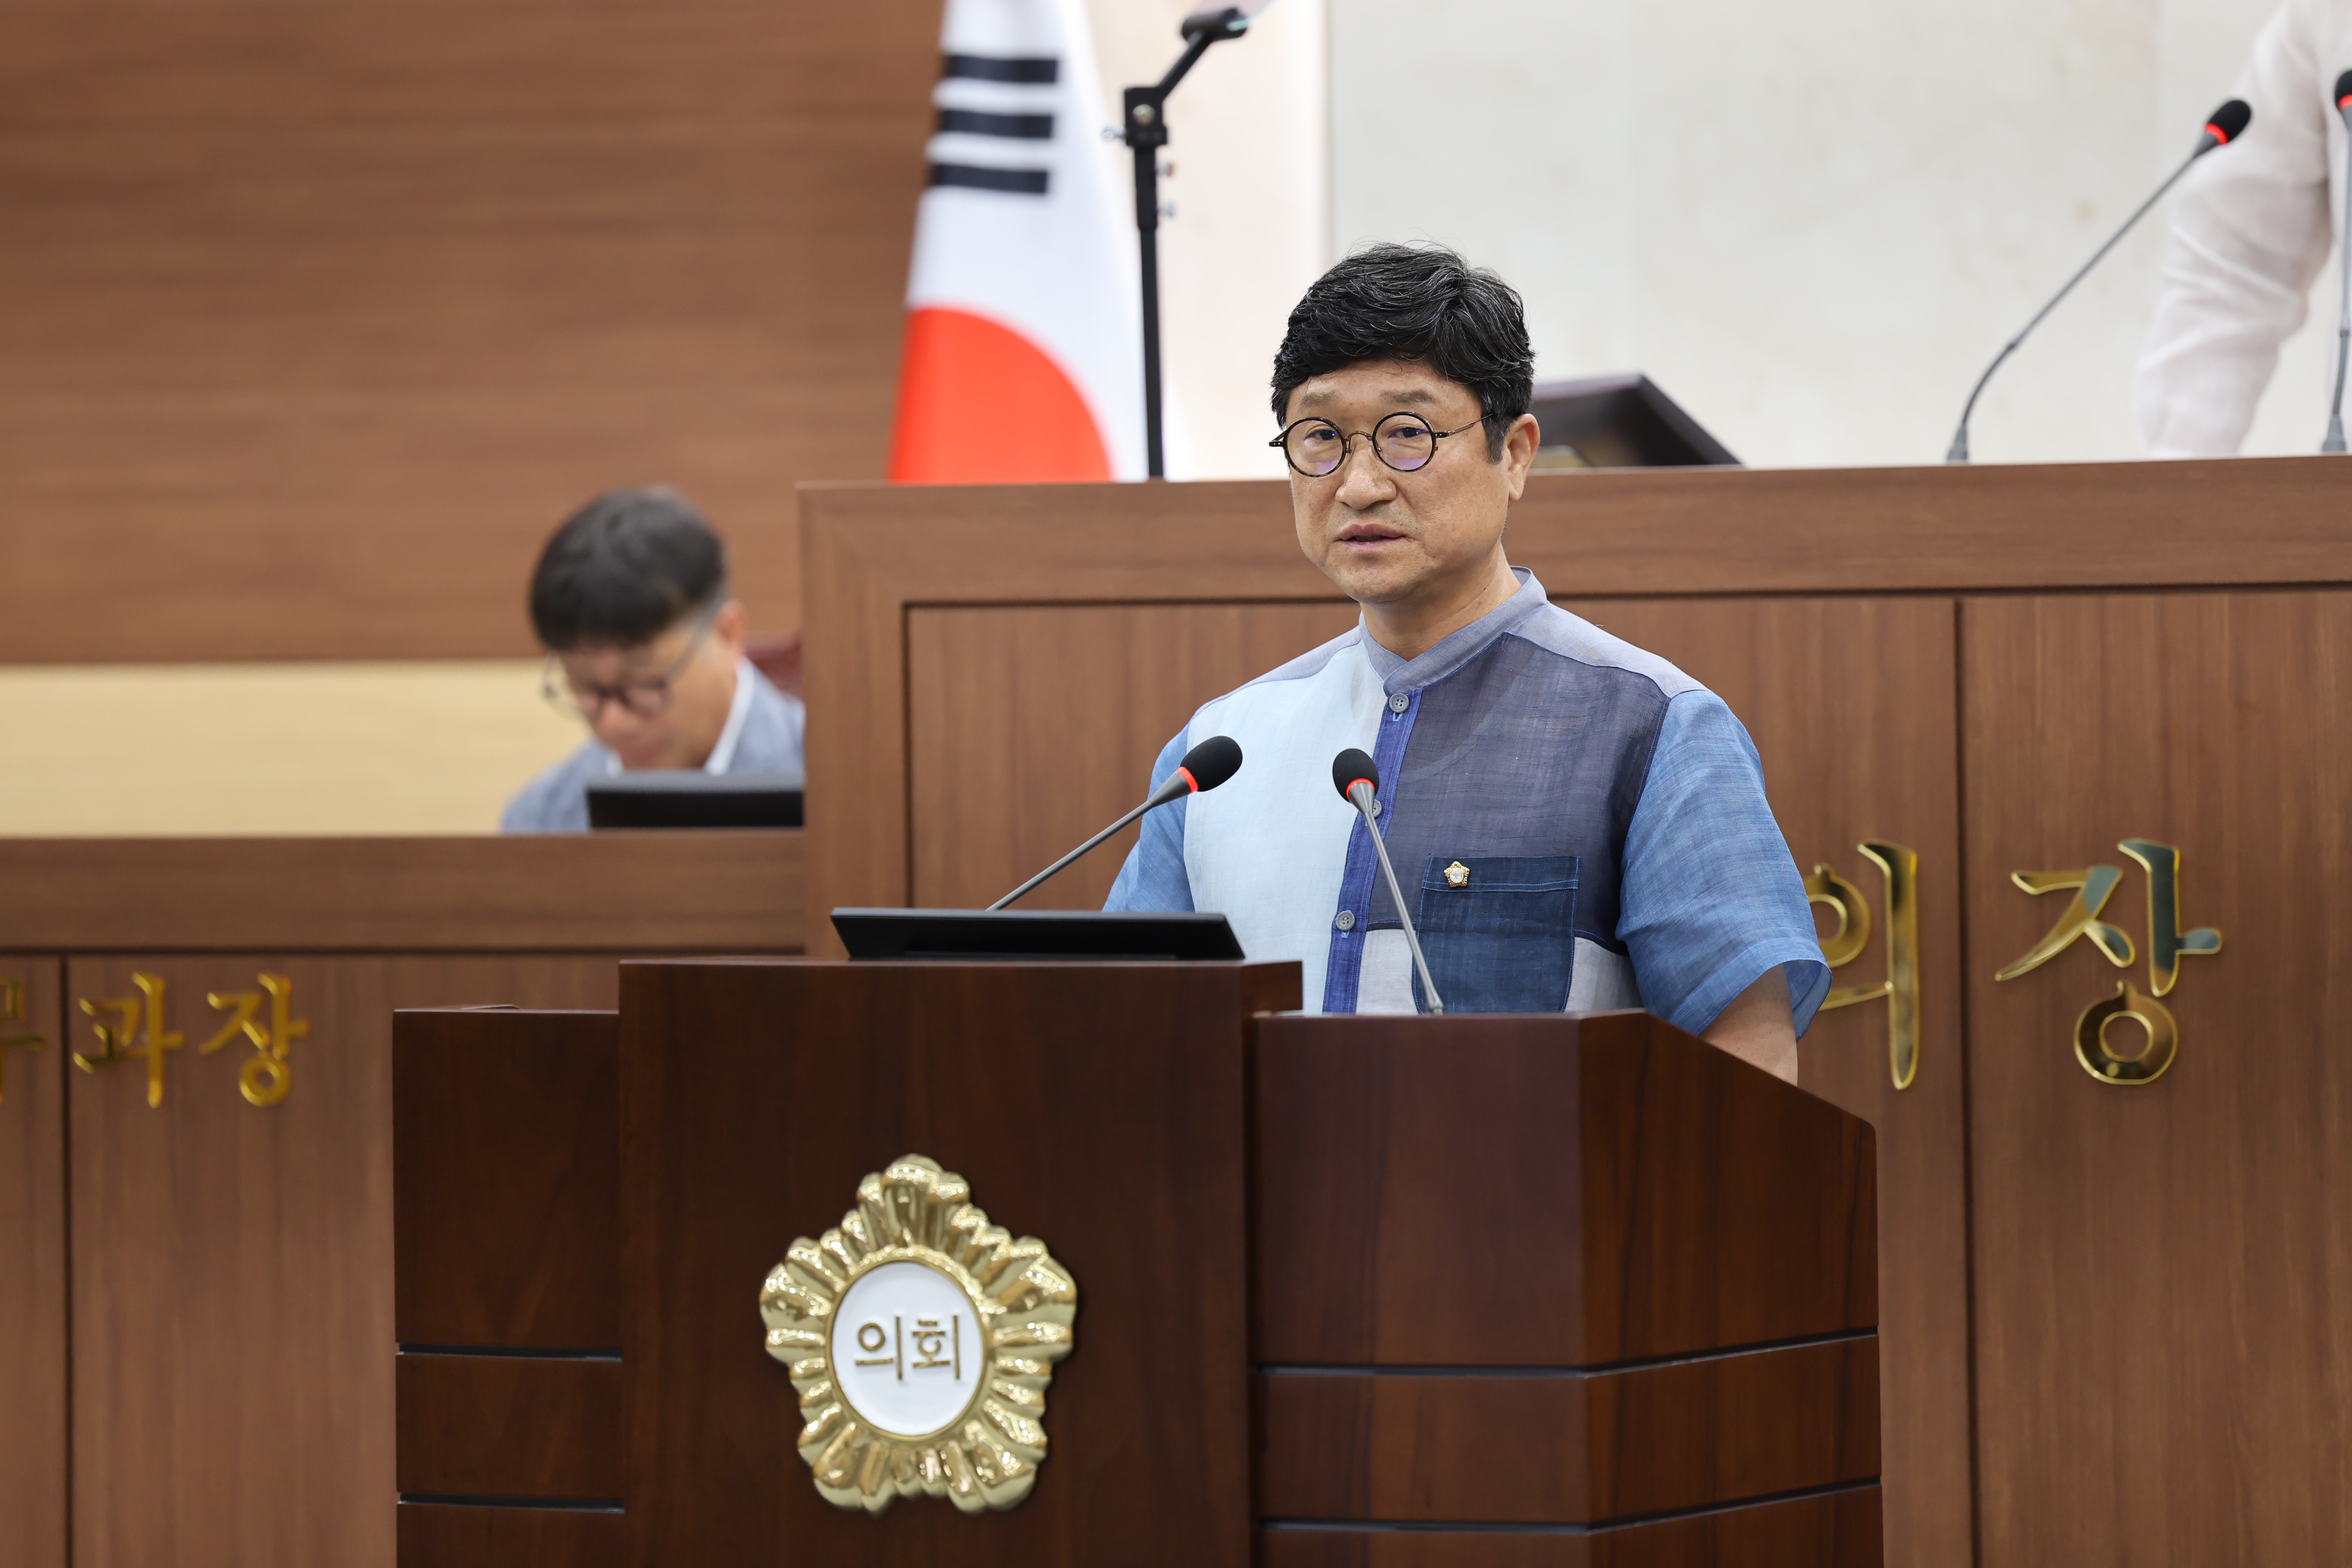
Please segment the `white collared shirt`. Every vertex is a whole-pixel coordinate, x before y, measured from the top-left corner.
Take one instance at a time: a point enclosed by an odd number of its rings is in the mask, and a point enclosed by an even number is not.
[[[752,703],[756,669],[747,657],[739,656],[735,675],[735,686],[728,718],[720,734],[703,767],[706,773],[716,775],[729,773]]]

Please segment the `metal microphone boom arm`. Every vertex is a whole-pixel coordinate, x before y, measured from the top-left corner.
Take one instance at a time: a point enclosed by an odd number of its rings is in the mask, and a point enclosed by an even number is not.
[[[1374,848],[1412,956],[1421,979],[1431,1015],[1442,1015],[1444,1009],[1413,925],[1412,909],[1407,905],[1377,823],[1380,807],[1376,795],[1380,777],[1374,759],[1360,749],[1349,748],[1334,758],[1332,777],[1335,787],[1359,812]]]
[[[1945,460],[1949,463],[1969,462],[1969,423],[1978,400],[1992,375],[2026,338],[2205,154],[2238,138],[2251,121],[2252,111],[2242,100],[2232,100],[2219,108],[2202,132],[2194,150],[2045,305],[2003,347],[1972,389]]]
[[[1164,479],[1158,272],[1156,237],[1160,214],[1158,153],[1167,142],[1165,100],[1214,42],[1243,36],[1250,25],[1250,16],[1235,6],[1195,15],[1183,23],[1186,49],[1156,85],[1125,89],[1122,138],[1132,153],[1140,273],[1144,391],[1148,477]]]
[[[2340,286],[2337,362],[2330,407],[2330,422],[2320,451],[2326,455],[2340,455],[2347,451],[2342,408],[2347,381],[2347,360],[2352,360],[2352,137],[2347,137],[2347,146],[2345,226],[2338,249]],[[2352,69],[2340,74],[2335,87],[2336,104],[2348,132],[2352,133]]]

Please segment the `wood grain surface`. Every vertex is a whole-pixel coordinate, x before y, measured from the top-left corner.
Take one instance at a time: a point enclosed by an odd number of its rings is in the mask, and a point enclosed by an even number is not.
[[[1374,1530],[1272,1529],[1260,1532],[1259,1568],[1877,1568],[1882,1562],[1879,1494],[1875,1487],[1860,1487],[1834,1494],[1594,1531],[1518,1532]]]
[[[2340,1483],[2352,1460],[2352,1071],[2337,1032],[2352,988],[2352,906],[2336,895],[2352,790],[2352,594],[2283,592],[1969,600],[1963,610],[1970,927],[1968,949],[1983,1556],[1987,1568],[2066,1563],[2322,1563],[2352,1560],[2352,1515]],[[2126,982],[2149,992],[2147,877],[2117,848],[2129,837],[2179,848],[2180,926],[2219,929],[2221,952],[2184,958],[2167,1006],[2180,1032],[2176,1063],[2152,1085],[2109,1087],[2078,1066],[2071,1042],[2078,1016]],[[2008,885],[2010,872],[2104,865],[2126,873],[2104,913],[2138,950],[2128,973],[2081,943],[2007,984],[1992,978],[2055,922],[2068,893],[2033,898]],[[2134,1049],[2134,1027],[2109,1031],[2117,1050]]]
[[[620,1513],[413,1504],[402,1504],[397,1511],[398,1559],[403,1568],[481,1568],[484,1563],[502,1568],[619,1568],[626,1560],[625,1520]]]
[[[67,1562],[69,1460],[67,1173],[61,963],[55,956],[0,952],[0,979],[23,983],[23,1021],[0,1022],[0,1037],[43,1036],[40,1047],[0,1046],[0,1561],[33,1568],[63,1568]]]
[[[1866,1124],[1642,1013],[1590,1017],[1281,1017],[1261,1020],[1255,1065],[1253,1337],[1261,1363],[1329,1366],[1583,1367],[1870,1329],[1876,1320],[1872,1132]]]
[[[738,583],[761,626],[791,626],[798,595],[791,485],[800,476],[880,478],[887,452],[912,217],[922,184],[940,15],[931,0],[780,10],[742,0],[688,0],[649,10],[604,0],[524,0],[487,12],[441,0],[372,0],[308,11],[260,0],[116,0],[77,5],[37,0],[0,16],[0,203],[13,216],[0,294],[24,303],[0,329],[0,573],[15,588],[0,661],[486,657],[530,651],[522,586],[545,534],[596,489],[663,479],[685,487],[732,537]]]
[[[2322,458],[2188,462],[1772,470],[1699,469],[1535,473],[1511,514],[1508,552],[1559,595],[1624,596],[1937,592],[2352,580],[2352,543],[2340,528],[2341,475]],[[1298,552],[1286,480],[1178,484],[920,487],[811,482],[800,489],[804,531],[849,553],[902,605],[1219,602],[1338,598],[1337,591]],[[806,630],[812,655],[822,637],[813,613]],[[2221,510],[2233,517],[2226,534],[2211,525]]]
[[[396,1280],[394,1333],[402,1346],[519,1347],[618,1352],[622,1339],[617,1016],[611,1013],[404,1011],[393,1020],[393,1223]],[[408,1485],[401,1490],[463,1490]]]
[[[1352,605],[1300,605],[912,610],[907,616],[914,902],[926,907],[983,907],[1145,797],[1154,759],[1199,706],[1344,630],[1356,620]],[[1099,909],[1139,830],[1130,828],[1025,900],[1023,908]]]
[[[1919,853],[1920,1057],[1912,1085],[1897,1092],[1889,1076],[1887,1004],[1880,1000],[1818,1015],[1801,1047],[1801,1085],[1873,1124],[1878,1133],[1880,1363],[1885,1392],[1884,1500],[1889,1559],[1924,1568],[1961,1568],[1972,1560],[1966,1081],[1962,1051],[1956,605],[1949,598],[1845,598],[1576,601],[1566,606],[1677,665],[1723,697],[1749,731],[1762,757],[1771,805],[1801,870],[1826,862],[1861,889],[1875,918],[1871,945],[1834,976],[1836,985],[1875,984],[1886,976],[1887,899],[1884,878],[1856,849],[1864,837],[1903,844]]]
[[[1430,1523],[1585,1523],[1681,1511],[1876,1478],[1879,1463],[1876,1345],[1869,1336],[1612,1372],[1538,1376],[1499,1371],[1452,1374],[1262,1371],[1257,1506],[1265,1519]]]
[[[70,1092],[72,1274],[76,1345],[73,1394],[75,1568],[163,1568],[234,1562],[245,1568],[391,1568],[394,1531],[391,1035],[395,1007],[502,1003],[541,1007],[613,1006],[617,968],[604,957],[398,958],[325,957],[283,952],[73,958],[68,965],[66,1001],[131,994],[134,971],[163,977],[171,1021],[185,1046],[167,1055],[164,1104],[148,1107],[142,1061],[74,1076]],[[197,1049],[222,1022],[205,994],[252,990],[262,971],[290,976],[294,1015],[312,1026],[291,1048],[292,1093],[273,1109],[247,1105],[238,1092],[241,1040],[209,1057]],[[73,1012],[75,1047],[93,1050],[90,1021]]]
[[[397,1487],[399,1492],[511,1499],[620,1500],[625,1496],[623,1424],[624,1369],[619,1361],[404,1353],[397,1358]]]
[[[64,950],[273,948],[309,951],[796,951],[801,942],[803,834],[780,832],[653,832],[434,838],[0,839],[0,878],[11,893],[0,906],[0,944]]]
[[[1244,1035],[1252,1012],[1298,1004],[1296,965],[818,963],[632,963],[623,967],[623,1147],[630,1278],[625,1352],[630,1373],[631,1561],[641,1563],[787,1561],[837,1564],[1246,1564],[1250,1552],[1244,1161]],[[785,1369],[765,1355],[753,1299],[794,1236],[816,1237],[840,1221],[864,1175],[912,1151],[961,1174],[992,1223],[1044,1240],[1079,1289],[1075,1352],[1055,1373],[1045,1422],[1053,1445],[1034,1493],[1019,1510],[975,1521],[930,1499],[902,1500],[878,1520],[840,1512],[820,1498],[794,1448],[802,1420]]]
[[[2194,463],[1785,471],[1618,471],[1534,476],[1511,521],[1508,552],[1563,599],[1878,595],[2239,583],[2352,582],[2352,541],[2340,527],[2340,475],[2321,458]],[[908,904],[919,884],[960,888],[966,871],[927,872],[914,854],[967,855],[961,837],[916,826],[918,756],[940,747],[928,725],[955,700],[927,691],[912,658],[917,609],[983,606],[1328,605],[1344,620],[1345,601],[1297,549],[1285,482],[1248,481],[1151,486],[898,487],[824,483],[802,488],[810,772],[812,952],[840,953],[820,916],[833,906]],[[1024,665],[986,698],[990,709],[1031,682],[1052,687],[1086,714],[1119,710],[1132,658],[1113,636],[1045,670]],[[1046,747],[1013,776],[961,781],[1002,805],[1045,788],[1076,747]],[[1086,809],[1098,825],[1131,803],[1126,783]],[[2226,536],[2210,528],[2215,514],[2235,519]],[[1174,703],[1156,689],[1135,696]]]

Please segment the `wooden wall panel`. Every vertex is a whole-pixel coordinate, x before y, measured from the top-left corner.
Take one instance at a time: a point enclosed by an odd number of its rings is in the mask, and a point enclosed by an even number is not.
[[[394,1019],[392,1093],[396,1337],[403,1347],[498,1347],[617,1353],[622,1339],[617,1016],[606,1013],[480,1011],[408,1012]]]
[[[233,1561],[247,1568],[390,1568],[394,1555],[394,1315],[391,1197],[390,1035],[394,1007],[501,1003],[541,1007],[613,1007],[617,967],[600,958],[320,958],[256,952],[153,959],[79,958],[68,964],[66,1002],[133,994],[133,972],[160,975],[184,1048],[167,1056],[164,1104],[149,1108],[141,1060],[73,1078],[70,1115],[75,1326],[73,1552],[77,1568],[166,1568]],[[291,977],[295,1015],[312,1027],[292,1048],[292,1092],[281,1105],[258,1110],[239,1096],[239,1063],[255,1053],[240,1041],[208,1058],[196,1049],[220,1022],[205,993],[250,990],[262,970]],[[93,1050],[90,1023],[75,1013],[74,1045]]]
[[[887,454],[906,266],[937,58],[938,0],[780,7],[742,0],[525,0],[487,10],[440,0],[374,0],[306,8],[271,0],[25,0],[0,16],[0,197],[12,234],[0,263],[0,575],[16,588],[0,660],[376,658],[528,652],[522,583],[545,532],[594,489],[660,478],[683,485],[729,533],[755,626],[793,625],[799,587],[791,487],[798,477],[879,478]]]
[[[802,942],[803,836],[799,830],[370,838],[0,839],[0,943],[89,951],[266,949],[382,951],[795,951]]]
[[[913,903],[931,907],[982,907],[1130,807],[1146,795],[1152,760],[1199,706],[1345,630],[1357,617],[1352,604],[1115,606],[1043,605],[914,610],[908,616],[908,697],[912,814]],[[1139,830],[1132,828],[1023,901],[1025,908],[1098,908]]]
[[[625,1517],[617,1511],[487,1508],[468,1506],[404,1504],[398,1514],[399,1562],[406,1568],[476,1568],[493,1563],[501,1568],[621,1568],[626,1554]]]
[[[1654,470],[1535,475],[1511,518],[1509,553],[1559,595],[1710,597],[1764,594],[1842,595],[2352,580],[2352,539],[2342,527],[2342,471],[2322,458],[2190,463],[1769,471]],[[813,483],[801,491],[807,593],[811,949],[839,955],[821,917],[835,904],[900,904],[912,893],[908,612],[922,606],[1291,604],[1342,601],[1296,546],[1286,483],[1277,480],[1171,485],[906,486]],[[1069,763],[1059,748],[1005,785],[1016,795]]]
[[[618,1361],[404,1353],[397,1358],[397,1485],[401,1494],[614,1501],[624,1498],[624,1367]]]
[[[1886,885],[1855,847],[1864,837],[1906,844],[1920,854],[1921,1040],[1918,1069],[1908,1089],[1895,1090],[1889,1074],[1887,1003],[1871,1002],[1820,1015],[1801,1047],[1801,1082],[1878,1128],[1885,1504],[1889,1559],[1906,1563],[1962,1565],[1972,1558],[1965,1075],[1961,1047],[1960,906],[1954,602],[1944,597],[1575,601],[1568,606],[1619,636],[1669,658],[1722,696],[1747,726],[1762,756],[1771,803],[1801,870],[1826,861],[1863,890],[1875,918],[1870,948],[1835,974],[1835,984],[1874,984],[1886,976]]]
[[[1883,1562],[1879,1489],[1866,1486],[1828,1495],[1589,1532],[1554,1532],[1269,1529],[1260,1532],[1260,1568],[1876,1568]]]
[[[23,982],[23,1019],[0,1021],[0,1037],[43,1036],[38,1047],[0,1045],[0,1562],[33,1568],[62,1568],[67,1560],[68,1458],[68,1325],[64,1061],[59,1005],[62,965],[52,956],[0,953],[0,979]]]
[[[2352,1003],[2352,906],[2341,890],[2352,780],[2352,594],[2285,592],[1982,600],[1964,604],[1974,1228],[1984,1564],[2337,1563],[2352,1558],[2352,1074],[2340,1025]],[[2126,981],[2149,991],[2147,877],[2116,847],[2127,837],[2178,847],[2181,925],[2219,929],[2221,952],[2185,958],[2166,1005],[2180,1031],[2176,1063],[2156,1082],[2128,1089],[2097,1082],[2078,1065],[2071,1044],[2078,1016]],[[2076,869],[2098,863],[2126,874],[2104,914],[2138,950],[2127,973],[2079,942],[2042,968],[2004,984],[1992,978],[2057,921],[2068,893],[2033,898],[2008,885],[2011,871]],[[2110,1032],[2123,1049],[2137,1032],[2126,1023]]]

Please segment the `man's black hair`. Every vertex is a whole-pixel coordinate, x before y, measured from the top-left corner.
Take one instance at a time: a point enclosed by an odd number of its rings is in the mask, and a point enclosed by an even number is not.
[[[547,543],[535,570],[530,589],[530,614],[541,643],[560,653],[591,643],[632,647],[648,642],[688,615],[713,607],[726,597],[728,576],[723,542],[683,497],[665,487],[612,491],[596,498],[564,522]]]
[[[1499,458],[1509,427],[1529,407],[1533,381],[1533,356],[1520,296],[1491,270],[1473,268],[1450,247],[1385,243],[1365,248],[1339,262],[1311,286],[1292,312],[1274,364],[1272,405],[1277,421],[1286,420],[1290,395],[1307,380],[1370,360],[1418,360],[1478,395],[1491,458]]]

